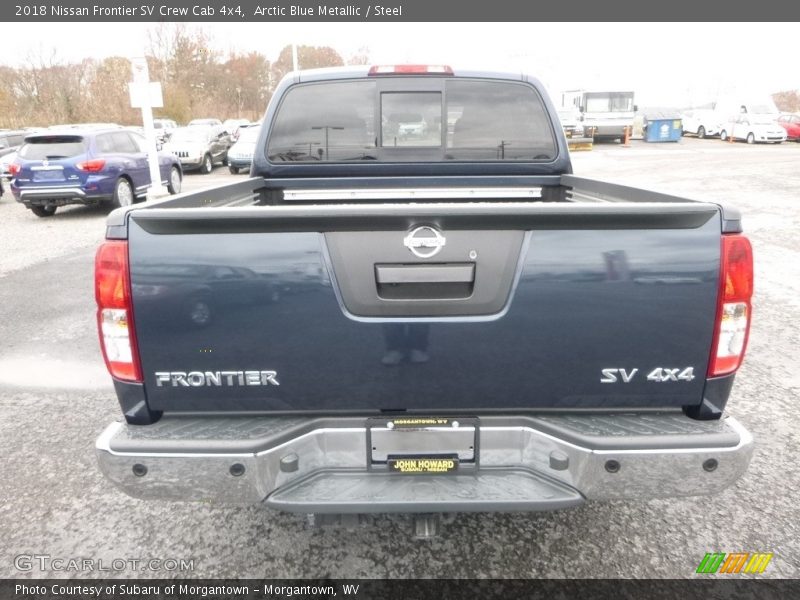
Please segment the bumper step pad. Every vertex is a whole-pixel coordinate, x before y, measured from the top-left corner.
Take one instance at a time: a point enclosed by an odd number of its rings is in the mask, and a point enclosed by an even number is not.
[[[483,470],[477,474],[435,475],[419,477],[389,473],[355,473],[336,471],[319,472],[284,488],[279,489],[267,498],[266,503],[270,507],[288,512],[315,513],[457,512],[532,511],[550,510],[578,506],[584,499],[576,490],[530,471],[522,470],[493,469]]]

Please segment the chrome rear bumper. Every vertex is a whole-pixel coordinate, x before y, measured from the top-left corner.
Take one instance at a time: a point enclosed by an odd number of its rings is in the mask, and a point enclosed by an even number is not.
[[[83,190],[77,186],[40,186],[42,187],[24,188],[19,189],[17,193],[17,200],[26,206],[37,205],[48,205],[61,206],[71,204],[85,204],[96,201],[98,198],[89,198]]]
[[[713,494],[733,484],[746,470],[754,448],[751,434],[732,417],[717,421],[695,421],[679,413],[620,414],[520,417],[500,416],[480,417],[478,463],[452,474],[416,475],[390,473],[373,463],[367,450],[367,420],[358,418],[304,419],[281,417],[203,418],[166,417],[154,425],[136,426],[113,422],[97,439],[96,450],[102,472],[123,491],[136,498],[244,503],[262,503],[281,510],[314,513],[544,510],[574,506],[585,499],[656,498]]]

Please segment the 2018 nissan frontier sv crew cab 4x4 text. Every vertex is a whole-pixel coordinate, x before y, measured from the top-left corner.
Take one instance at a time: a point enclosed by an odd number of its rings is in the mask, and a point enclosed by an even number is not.
[[[576,177],[554,106],[537,79],[513,74],[455,71],[447,67],[400,66],[327,69],[291,73],[281,82],[266,111],[249,180],[116,210],[108,217],[106,241],[96,255],[96,294],[101,342],[125,420],[110,424],[95,444],[101,470],[119,488],[136,498],[261,503],[278,510],[316,514],[385,512],[534,511],[571,507],[592,499],[669,497],[717,493],[737,480],[749,464],[754,442],[744,426],[723,412],[745,349],[751,316],[752,252],[733,208]]]

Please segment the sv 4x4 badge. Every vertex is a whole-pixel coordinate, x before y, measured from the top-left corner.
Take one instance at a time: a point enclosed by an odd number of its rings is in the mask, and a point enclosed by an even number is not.
[[[661,382],[689,382],[695,379],[694,371],[694,367],[676,368],[671,368],[655,367],[646,377],[646,381]],[[630,383],[636,376],[640,369],[636,368],[628,370],[624,368],[607,368],[601,370],[602,374],[600,381],[602,383]]]

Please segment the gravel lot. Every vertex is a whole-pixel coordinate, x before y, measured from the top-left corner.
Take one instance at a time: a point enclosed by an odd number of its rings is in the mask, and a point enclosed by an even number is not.
[[[258,508],[138,502],[105,483],[95,465],[93,440],[109,422],[119,417],[118,407],[97,346],[92,283],[93,253],[104,234],[104,210],[76,207],[60,210],[54,218],[41,220],[15,203],[8,192],[0,201],[0,453],[4,458],[0,499],[0,577],[76,576],[53,570],[17,571],[13,557],[22,554],[43,554],[61,558],[179,558],[194,559],[194,570],[179,575],[205,577],[691,577],[704,552],[772,552],[776,555],[763,577],[800,577],[800,507],[795,499],[800,485],[800,406],[800,331],[794,321],[800,314],[800,168],[800,144],[757,146],[684,138],[680,144],[601,145],[573,156],[576,174],[700,198],[727,201],[743,209],[745,229],[753,241],[757,263],[755,313],[748,357],[735,386],[728,410],[754,433],[758,447],[749,472],[735,487],[713,498],[587,504],[575,510],[536,514],[458,515],[439,538],[422,542],[411,538],[409,517],[377,515],[366,527],[310,529],[303,518]],[[219,168],[211,176],[186,175],[184,191],[242,178]],[[171,573],[123,571],[119,574],[131,577],[163,576]]]

